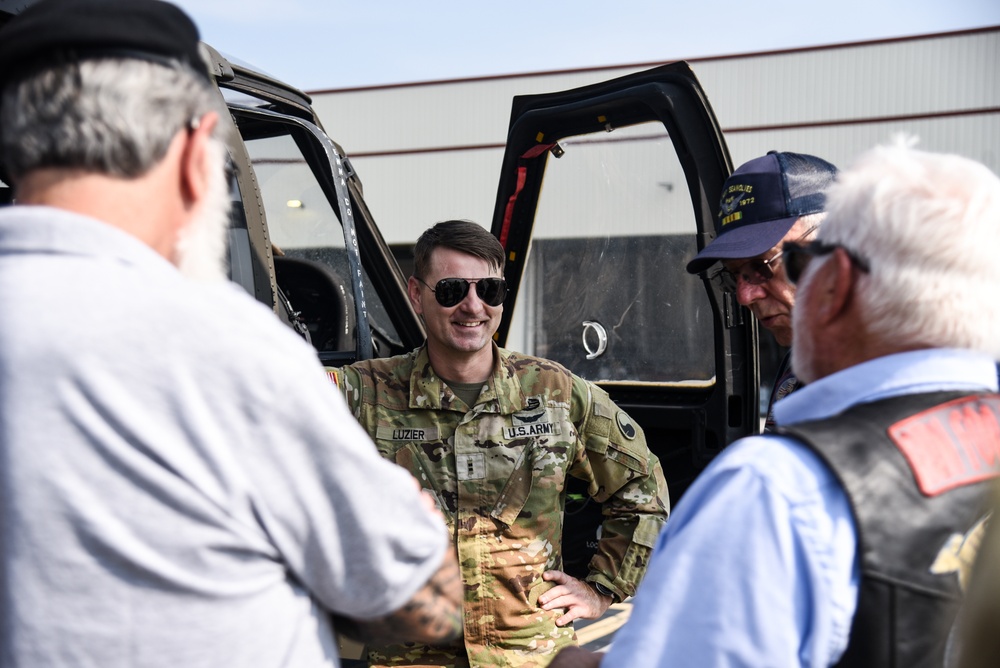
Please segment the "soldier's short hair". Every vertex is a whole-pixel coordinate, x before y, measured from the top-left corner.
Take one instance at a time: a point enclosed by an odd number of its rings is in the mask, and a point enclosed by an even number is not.
[[[491,267],[502,271],[505,259],[503,247],[493,235],[480,225],[468,220],[449,220],[436,223],[419,236],[414,249],[414,275],[421,279],[426,277],[430,268],[431,255],[435,248],[443,247],[470,254],[486,261]]]

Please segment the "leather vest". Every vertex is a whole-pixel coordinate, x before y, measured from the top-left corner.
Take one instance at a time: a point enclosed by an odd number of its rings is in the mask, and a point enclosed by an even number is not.
[[[960,605],[964,587],[989,514],[988,480],[997,475],[1000,462],[1000,396],[949,392],[894,397],[853,407],[831,419],[780,427],[778,432],[798,438],[814,450],[836,474],[849,498],[857,528],[861,575],[858,601],[847,649],[837,666],[920,667],[945,667],[951,631]]]

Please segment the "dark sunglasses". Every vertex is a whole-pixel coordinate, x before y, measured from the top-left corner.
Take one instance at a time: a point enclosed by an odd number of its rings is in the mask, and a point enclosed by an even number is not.
[[[787,277],[792,284],[797,284],[812,258],[818,256],[827,255],[840,248],[845,251],[853,264],[868,273],[869,267],[867,261],[857,255],[850,250],[839,244],[827,244],[817,239],[807,244],[800,244],[792,242],[785,243],[782,248],[782,255]]]
[[[491,277],[476,279],[454,278],[446,278],[439,280],[433,288],[420,278],[416,278],[433,292],[437,301],[441,306],[448,307],[455,306],[465,299],[469,291],[470,285],[475,285],[476,293],[480,300],[490,306],[495,307],[502,304],[507,294],[507,285],[504,278]]]

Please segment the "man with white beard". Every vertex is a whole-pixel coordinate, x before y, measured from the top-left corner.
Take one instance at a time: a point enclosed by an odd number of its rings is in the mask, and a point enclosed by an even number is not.
[[[984,165],[962,156],[921,151],[904,138],[863,152],[826,190],[827,216],[816,240],[783,244],[784,275],[797,289],[793,315],[792,368],[805,385],[775,404],[776,432],[737,440],[718,456],[688,489],[660,536],[629,618],[604,657],[573,648],[562,653],[550,667],[644,668],[877,667],[937,668],[956,665],[961,652],[959,610],[991,514],[990,483],[1000,472],[1000,402],[995,365],[1000,356],[1000,302],[995,295],[1000,279],[1000,178]]]
[[[360,621],[365,629],[404,641],[443,642],[460,634],[462,589],[446,530],[405,470],[381,459],[320,368],[312,349],[258,302],[224,279],[227,202],[221,117],[227,113],[198,54],[198,32],[184,12],[158,0],[42,0],[0,29],[0,161],[17,203],[0,211],[0,291],[5,309],[0,332],[0,666],[329,666],[338,661],[331,613]]]

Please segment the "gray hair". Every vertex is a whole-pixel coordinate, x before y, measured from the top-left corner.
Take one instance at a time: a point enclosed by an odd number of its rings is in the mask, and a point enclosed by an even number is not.
[[[1000,279],[1000,179],[984,165],[958,155],[934,154],[912,148],[913,141],[902,137],[892,145],[877,147],[863,154],[852,168],[841,172],[827,193],[828,215],[819,235],[824,242],[841,244],[869,262],[871,270],[860,278],[858,297],[868,328],[875,336],[903,347],[951,347],[978,350],[1000,360],[1000,298],[996,295]]]
[[[162,159],[177,132],[210,111],[227,114],[221,96],[205,79],[179,63],[171,67],[135,59],[105,58],[49,67],[5,87],[0,105],[0,152],[7,175],[14,184],[26,173],[41,168],[71,168],[131,179],[144,174]]]
[[[799,240],[803,242],[812,240],[816,238],[822,225],[828,214],[825,210],[824,212],[809,214],[800,217],[796,222],[805,230]]]

